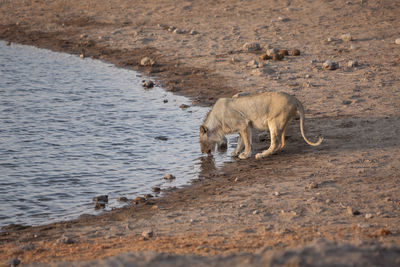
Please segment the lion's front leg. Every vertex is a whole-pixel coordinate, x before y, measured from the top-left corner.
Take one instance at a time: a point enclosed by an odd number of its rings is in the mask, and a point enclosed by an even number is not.
[[[236,148],[235,149],[232,153],[231,155],[234,157],[238,156],[241,151],[242,151],[244,147],[244,143],[242,138],[240,134],[239,135]]]
[[[251,140],[251,136],[252,136],[250,127],[246,127],[244,130],[240,131],[241,138],[244,145],[244,150],[239,156],[240,159],[245,159],[249,157],[250,157],[252,147]]]

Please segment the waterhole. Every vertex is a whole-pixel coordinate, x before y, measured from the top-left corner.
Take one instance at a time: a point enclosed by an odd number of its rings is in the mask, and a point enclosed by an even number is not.
[[[182,104],[190,105],[190,101],[186,98],[168,93],[161,88],[156,87],[145,91],[141,86],[143,77],[137,73],[96,60],[82,59],[76,56],[31,47],[0,42],[0,226],[11,224],[35,225],[75,218],[84,213],[94,214],[100,212],[94,209],[93,197],[99,195],[109,195],[108,209],[124,205],[116,200],[121,196],[132,198],[151,192],[151,187],[177,187],[187,184],[202,171],[202,157],[198,141],[198,129],[208,109],[194,106],[184,109],[178,108]],[[214,161],[222,163],[229,160],[229,151],[225,154],[217,154]],[[177,178],[170,182],[163,179],[166,173],[173,174]]]

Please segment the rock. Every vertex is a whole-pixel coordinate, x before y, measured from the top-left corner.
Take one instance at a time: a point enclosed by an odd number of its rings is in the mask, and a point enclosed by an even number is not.
[[[294,56],[300,56],[301,53],[300,50],[296,49],[292,49],[294,50],[291,50],[291,55]]]
[[[367,213],[366,215],[365,213],[365,218],[368,219],[369,219],[373,218],[373,214],[369,213]]]
[[[358,226],[358,228],[362,229],[366,229],[371,227],[371,225],[367,223],[360,223],[356,226]]]
[[[266,50],[266,54],[271,57],[274,55],[279,53],[279,50],[275,48],[271,48]]]
[[[237,182],[238,182],[242,180],[238,177],[236,177],[234,181]]]
[[[164,179],[168,180],[172,180],[176,178],[175,176],[169,173],[165,175],[164,178]]]
[[[186,109],[190,107],[190,106],[185,104],[181,104],[179,107],[182,109]]]
[[[391,235],[392,234],[391,231],[383,228],[382,228],[378,230],[378,235],[383,236]]]
[[[158,136],[154,138],[157,140],[166,141],[168,140],[168,137],[164,136]]]
[[[313,189],[318,188],[319,185],[317,183],[313,182],[312,182],[311,183],[307,185],[308,190],[309,189]]]
[[[340,38],[342,40],[346,42],[349,42],[353,40],[353,39],[350,33],[345,33],[347,34],[342,34]]]
[[[254,68],[258,68],[259,67],[259,63],[255,60],[250,60],[252,61],[248,62],[247,67]]]
[[[356,60],[350,60],[349,62],[348,60],[347,66],[350,68],[357,67],[358,65],[358,61]]]
[[[354,215],[354,216],[362,214],[357,210],[356,210],[351,207],[347,207],[347,213],[350,215]]]
[[[278,54],[285,56],[290,54],[289,53],[288,50],[284,49],[280,49]]]
[[[161,188],[159,187],[152,187],[152,191],[156,193],[159,193],[161,190]]]
[[[282,22],[286,22],[290,21],[290,19],[285,17],[278,17],[278,20]]]
[[[273,60],[276,61],[281,61],[284,57],[284,55],[282,54],[274,54],[272,57]]]
[[[249,42],[251,43],[245,43],[243,46],[243,50],[248,52],[252,51],[256,51],[261,50],[261,45],[259,43],[253,42]]]
[[[175,34],[183,34],[186,32],[182,30],[177,28],[178,29],[176,29],[172,32]]]
[[[148,57],[145,57],[141,59],[140,64],[142,66],[152,66],[156,64],[156,62],[152,59]]]
[[[87,38],[89,36],[86,34],[82,34],[81,33],[80,38]]]
[[[168,103],[168,99],[165,99],[164,98],[163,103]]]
[[[262,60],[267,60],[273,58],[271,57],[265,53],[265,54],[260,55],[259,59]]]
[[[194,35],[199,34],[197,31],[192,29],[189,33],[190,35]]]
[[[10,46],[12,44],[9,40],[6,44],[8,46]]]
[[[322,69],[329,70],[334,70],[338,68],[339,66],[337,62],[334,62],[330,60],[328,60],[324,62],[322,67],[324,68]]]
[[[148,89],[154,87],[154,82],[150,80],[146,81],[145,80],[142,84],[143,87]]]
[[[57,241],[58,244],[73,244],[74,242],[74,241],[71,237],[64,235],[60,237]]]
[[[147,239],[151,238],[151,236],[152,238],[154,234],[152,230],[144,230],[142,233],[142,237],[146,238]]]
[[[12,266],[18,266],[21,262],[19,259],[15,258],[11,260],[10,260],[9,264]]]
[[[241,61],[240,60],[234,57],[232,57],[231,60],[232,63],[236,63]]]
[[[120,202],[127,202],[128,200],[128,198],[126,197],[119,197],[116,199]]]
[[[174,26],[170,26],[169,28],[168,26],[168,31],[171,32],[172,32],[177,28]]]
[[[103,202],[108,203],[108,195],[98,195],[100,196],[95,196],[93,199],[94,202]]]
[[[333,201],[329,199],[326,199],[325,203],[327,204],[331,204]]]
[[[398,38],[395,40],[395,44],[396,44],[400,45],[400,38]]]
[[[276,191],[274,193],[275,196],[280,196],[281,195],[280,192]]]
[[[335,38],[331,37],[328,37],[327,40],[328,42],[332,42],[335,41]]]
[[[132,203],[137,205],[138,204],[146,202],[146,199],[142,197],[136,197],[136,198],[132,200]]]
[[[253,215],[256,215],[260,213],[260,211],[258,210],[254,210],[253,213]]]
[[[81,59],[85,58],[85,56],[82,52],[82,54],[80,54],[80,58],[83,58]]]
[[[240,203],[239,208],[245,208],[246,206],[246,204],[241,204]]]
[[[104,202],[95,202],[94,207],[96,209],[104,209],[106,205],[106,203]]]

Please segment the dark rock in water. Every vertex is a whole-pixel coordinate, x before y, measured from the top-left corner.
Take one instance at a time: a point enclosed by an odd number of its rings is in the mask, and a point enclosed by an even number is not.
[[[159,187],[153,187],[152,190],[153,192],[157,193],[161,191],[161,188]]]
[[[168,137],[164,136],[158,136],[154,138],[157,140],[166,141],[168,140]]]
[[[167,173],[164,177],[164,179],[168,180],[172,180],[176,178],[174,175],[168,173],[168,175]]]
[[[181,104],[180,107],[181,109],[185,109],[190,107],[190,106],[185,104]]]
[[[168,103],[168,99],[164,99],[163,101],[164,103]]]
[[[94,202],[103,202],[108,203],[108,195],[98,195],[100,196],[95,196],[93,199]]]
[[[128,200],[128,198],[126,197],[118,197],[117,201],[118,200],[120,202],[127,202]]]
[[[142,197],[137,197],[133,200],[132,201],[133,204],[137,204],[146,202],[146,199]]]
[[[106,203],[104,202],[95,202],[95,209],[104,209],[106,205]]]
[[[150,80],[148,81],[144,81],[142,84],[143,87],[148,89],[154,87],[154,82]]]
[[[147,194],[143,197],[146,199],[153,198],[154,196],[150,194]]]

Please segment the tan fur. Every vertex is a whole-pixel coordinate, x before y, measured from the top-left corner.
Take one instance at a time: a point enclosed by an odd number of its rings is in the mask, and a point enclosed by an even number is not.
[[[324,138],[320,137],[318,141],[314,143],[309,141],[305,136],[303,127],[304,119],[304,109],[301,103],[295,97],[285,93],[271,92],[267,92],[259,94],[229,98],[222,98],[217,101],[205,119],[200,129],[200,139],[201,149],[203,153],[211,153],[214,149],[215,145],[221,142],[226,134],[239,132],[239,137],[237,147],[231,156],[239,156],[240,160],[250,157],[252,147],[251,140],[252,128],[265,131],[269,129],[271,138],[271,143],[269,149],[257,154],[256,159],[262,158],[272,154],[279,150],[283,149],[285,145],[285,132],[290,122],[296,115],[298,110],[300,114],[300,128],[303,139],[311,146],[319,146]]]

